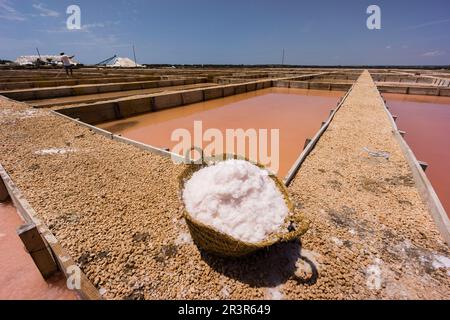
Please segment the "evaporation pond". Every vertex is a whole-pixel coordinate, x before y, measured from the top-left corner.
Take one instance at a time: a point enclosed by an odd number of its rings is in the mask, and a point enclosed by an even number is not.
[[[418,160],[427,162],[429,166],[426,171],[427,176],[428,176],[448,215],[450,212],[450,172],[448,165],[450,162],[450,97],[391,94],[384,94],[386,100],[391,112],[398,116],[397,124],[400,130],[406,131],[405,139]]]
[[[335,108],[339,98],[343,96],[345,92],[298,89],[278,88],[268,88],[228,97],[150,113],[97,125],[101,128],[134,140],[157,147],[173,149],[181,141],[171,141],[171,136],[174,130],[182,128],[188,130],[194,141],[194,121],[201,121],[203,134],[209,128],[217,128],[223,135],[223,144],[226,145],[226,129],[255,129],[256,133],[263,129],[267,129],[268,134],[266,140],[259,136],[258,146],[263,140],[267,142],[267,152],[263,153],[273,160],[279,158],[277,166],[270,165],[272,169],[278,167],[277,175],[282,178],[286,175],[293,164],[303,150],[305,139],[313,137],[321,127],[321,123],[327,119],[331,109]],[[271,129],[279,129],[279,157],[274,157],[276,150],[272,150]],[[249,155],[249,140],[247,138],[245,156]],[[212,143],[204,140],[203,148]],[[261,151],[259,146],[257,152]]]

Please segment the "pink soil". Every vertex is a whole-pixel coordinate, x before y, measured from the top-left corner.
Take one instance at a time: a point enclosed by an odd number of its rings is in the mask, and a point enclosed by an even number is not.
[[[46,282],[42,277],[29,254],[25,250],[20,238],[16,235],[16,230],[23,222],[11,202],[0,203],[0,299],[9,300],[72,300],[77,299],[76,294],[65,287],[66,281],[62,275],[56,275]]]
[[[225,137],[225,130],[241,128],[245,130],[253,128],[257,130],[262,129],[280,129],[280,161],[278,176],[283,179],[303,149],[305,139],[313,137],[320,128],[321,122],[326,120],[330,112],[336,105],[338,98],[342,96],[343,92],[279,88],[270,88],[234,96],[151,113],[99,125],[102,128],[124,136],[153,146],[173,148],[178,142],[171,141],[171,135],[174,130],[180,128],[185,128],[193,134],[194,121],[201,120],[203,124],[203,132],[209,128],[218,128]],[[205,142],[203,148],[210,143]],[[269,142],[269,156],[271,151]]]
[[[450,172],[448,165],[450,162],[450,97],[423,96],[392,94],[384,94],[391,112],[398,116],[397,123],[399,129],[406,131],[405,139],[415,154],[418,160],[424,161],[429,164],[426,173],[441,201],[448,215],[450,216]]]

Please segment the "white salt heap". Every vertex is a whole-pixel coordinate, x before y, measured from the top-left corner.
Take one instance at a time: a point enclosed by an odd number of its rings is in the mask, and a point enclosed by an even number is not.
[[[115,58],[115,59],[108,64],[106,65],[109,67],[141,67],[141,65],[134,63],[136,62],[128,58],[118,57]]]
[[[30,65],[35,63],[39,59],[43,61],[44,62],[50,62],[58,64],[62,64],[60,55],[39,55],[41,56],[35,55],[30,55],[26,56],[21,56],[16,59],[15,62],[16,63],[20,65]],[[69,59],[70,63],[74,65],[78,64],[79,63],[72,59]]]
[[[269,234],[280,230],[289,212],[283,197],[273,180],[269,176],[268,172],[244,160],[227,160],[202,169],[194,173],[190,180],[186,182],[183,194],[183,199],[188,213],[195,219],[239,240],[253,243],[265,240]]]

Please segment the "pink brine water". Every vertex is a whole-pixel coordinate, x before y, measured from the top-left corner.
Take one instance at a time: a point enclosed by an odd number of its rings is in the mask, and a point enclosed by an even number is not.
[[[450,97],[419,96],[411,95],[389,94],[384,94],[390,109],[391,113],[398,115],[397,124],[400,130],[406,131],[405,139],[415,154],[417,159],[423,161],[427,162],[429,166],[426,172],[447,213],[450,214],[450,170],[448,166],[450,162]]]

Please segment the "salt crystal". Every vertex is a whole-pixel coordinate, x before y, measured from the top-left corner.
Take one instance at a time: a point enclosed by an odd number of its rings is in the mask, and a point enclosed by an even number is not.
[[[272,233],[278,231],[283,224],[289,212],[282,194],[266,170],[261,169],[247,161],[234,159],[221,162],[202,169],[194,173],[190,180],[186,182],[183,192],[183,199],[187,210],[193,218],[239,240],[254,243],[265,240]]]
[[[281,300],[283,299],[283,295],[280,289],[281,289],[281,285],[278,286],[273,288],[267,288],[266,291],[266,298],[270,300]]]
[[[434,255],[434,258],[432,264],[433,268],[438,269],[443,268],[450,268],[450,258],[444,256],[438,255]]]
[[[48,155],[63,154],[75,152],[77,151],[76,149],[68,148],[51,148],[47,149],[44,149],[33,152],[37,155]]]
[[[109,67],[141,67],[141,65],[139,65],[134,61],[126,57],[115,57],[117,58],[113,59],[110,63],[105,66]]]
[[[185,232],[182,232],[175,241],[176,246],[177,245],[181,245],[188,244],[192,243],[192,239],[189,233]]]

